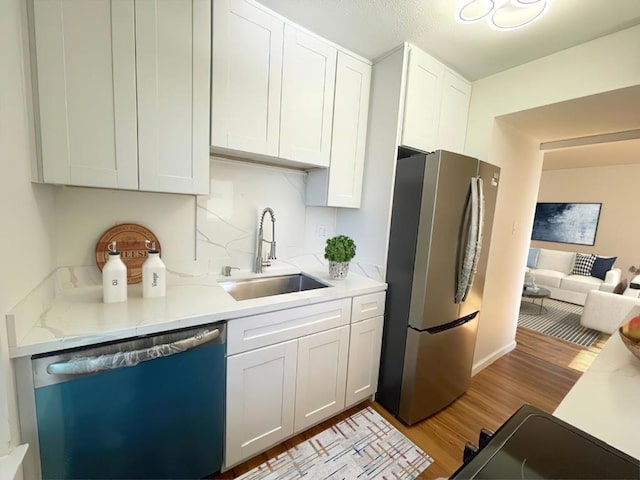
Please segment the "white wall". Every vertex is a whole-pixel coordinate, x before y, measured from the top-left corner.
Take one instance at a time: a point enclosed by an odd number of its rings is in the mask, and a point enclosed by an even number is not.
[[[46,276],[52,271],[51,237],[53,214],[53,192],[51,187],[31,184],[30,167],[33,151],[33,135],[28,110],[30,93],[28,69],[24,63],[24,54],[27,50],[25,16],[24,11],[26,3],[22,0],[1,0],[0,5],[0,164],[2,172],[0,176],[0,217],[2,228],[0,239],[0,250],[2,257],[0,272],[0,387],[0,455],[6,454],[10,447],[19,442],[13,373],[8,357],[5,314]]]
[[[516,323],[510,320],[518,317],[519,302],[502,301],[506,299],[520,299],[522,284],[518,280],[506,281],[500,276],[507,272],[515,279],[524,277],[525,264],[517,260],[525,256],[529,246],[530,231],[536,204],[529,201],[537,194],[542,162],[542,155],[538,148],[538,141],[501,122],[497,122],[492,133],[492,157],[513,159],[516,168],[502,168],[492,235],[482,307],[478,330],[478,335],[474,359],[474,374],[514,347]]]
[[[490,158],[491,134],[495,117],[528,109],[640,84],[640,56],[637,51],[640,40],[640,25],[597,39],[477,81],[473,83],[466,142],[466,154],[487,159],[501,167],[510,159]]]
[[[466,144],[466,153],[502,167],[502,182],[497,207],[483,307],[484,311],[475,356],[476,371],[512,346],[520,298],[519,291],[525,263],[538,188],[533,188],[541,174],[541,155],[534,146],[506,128],[497,128],[496,117],[528,109],[640,84],[640,56],[637,49],[640,44],[640,25],[632,28],[586,43],[477,81],[473,85]]]

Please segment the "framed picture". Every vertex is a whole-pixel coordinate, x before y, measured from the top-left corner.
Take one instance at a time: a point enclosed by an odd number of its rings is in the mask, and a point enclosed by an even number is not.
[[[533,227],[532,240],[537,240],[586,245],[594,245],[601,207],[602,203],[537,203]]]

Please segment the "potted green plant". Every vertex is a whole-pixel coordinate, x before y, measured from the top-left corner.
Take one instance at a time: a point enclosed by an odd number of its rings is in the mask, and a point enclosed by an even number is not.
[[[330,278],[335,279],[342,279],[346,277],[348,273],[350,260],[355,256],[356,250],[355,242],[349,237],[344,235],[340,235],[327,239],[324,256],[329,262],[329,270]]]

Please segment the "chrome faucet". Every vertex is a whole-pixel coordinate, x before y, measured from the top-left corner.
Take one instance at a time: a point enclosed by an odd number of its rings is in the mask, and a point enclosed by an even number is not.
[[[263,273],[263,267],[271,265],[270,259],[276,259],[275,223],[275,216],[273,210],[267,206],[262,212],[260,219],[257,244],[257,250],[255,268],[255,273]],[[271,241],[266,240],[264,239],[263,224],[266,213],[270,214],[272,225],[272,230]],[[270,243],[270,249],[267,261],[262,258],[262,246],[263,242]]]

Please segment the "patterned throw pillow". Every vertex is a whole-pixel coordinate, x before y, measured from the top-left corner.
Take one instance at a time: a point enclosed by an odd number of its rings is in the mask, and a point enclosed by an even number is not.
[[[587,254],[577,253],[575,263],[573,269],[571,273],[574,275],[591,276],[591,271],[595,261],[596,260],[596,256],[592,254]]]

